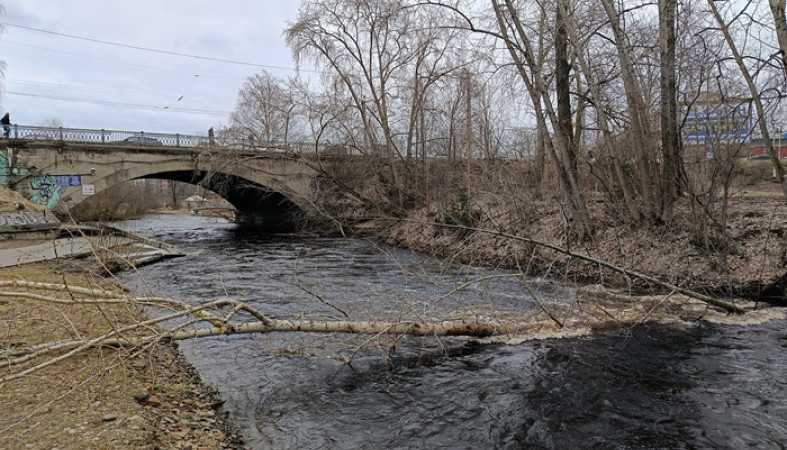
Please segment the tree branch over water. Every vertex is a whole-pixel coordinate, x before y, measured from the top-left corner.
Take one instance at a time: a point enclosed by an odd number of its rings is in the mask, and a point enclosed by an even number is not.
[[[219,298],[198,304],[189,304],[179,300],[165,297],[142,297],[102,288],[77,286],[72,284],[40,283],[15,280],[0,282],[0,299],[51,305],[55,308],[98,308],[108,325],[104,331],[94,332],[89,335],[80,334],[72,324],[62,329],[74,329],[71,338],[19,345],[5,344],[0,349],[0,385],[37,372],[47,367],[95,348],[107,347],[137,350],[161,342],[169,342],[223,335],[303,332],[308,333],[338,333],[374,335],[451,336],[487,337],[526,332],[543,327],[545,322],[526,318],[505,318],[469,313],[450,320],[404,316],[390,320],[356,320],[318,295],[302,287],[303,291],[343,314],[340,320],[294,319],[274,318],[246,303],[227,298]],[[732,313],[744,313],[743,308],[730,302],[711,297],[624,267],[537,239],[510,234],[502,231],[433,223],[441,227],[488,234],[538,246],[665,288],[669,293],[678,293]],[[105,315],[102,309],[114,306],[133,310],[158,311],[153,318],[141,318],[119,326]],[[534,292],[525,286],[544,314],[562,329],[565,324],[538,299]],[[527,284],[521,267],[518,273],[510,276],[522,277]],[[474,281],[459,286],[455,290],[461,290]]]
[[[95,348],[106,347],[115,348],[140,349],[158,342],[177,341],[215,336],[256,333],[288,332],[370,334],[374,335],[459,336],[483,337],[517,332],[526,329],[528,322],[514,320],[506,321],[468,317],[449,320],[339,320],[273,319],[247,303],[227,298],[221,298],[195,305],[169,298],[132,296],[107,290],[61,284],[18,281],[1,281],[0,287],[14,287],[13,291],[0,291],[0,297],[55,305],[59,308],[94,307],[98,308],[116,306],[155,309],[161,312],[158,316],[122,326],[111,323],[108,331],[92,336],[83,336],[76,332],[74,338],[41,343],[0,348],[0,370],[6,371],[0,378],[0,385],[37,372],[47,367]]]
[[[669,290],[723,309],[728,312],[740,314],[745,313],[744,309],[732,303],[705,295],[633,270],[587,255],[578,253],[551,243],[528,237],[515,235],[501,231],[440,223],[430,223],[429,225],[492,235],[547,248],[575,259],[581,260],[593,263],[621,274],[655,284]]]

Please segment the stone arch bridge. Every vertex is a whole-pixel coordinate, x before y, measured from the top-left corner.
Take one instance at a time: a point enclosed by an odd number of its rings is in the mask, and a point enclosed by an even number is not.
[[[294,229],[300,221],[313,213],[318,172],[293,152],[216,147],[168,147],[155,142],[115,142],[109,143],[71,142],[57,140],[15,139],[6,139],[4,151],[0,146],[0,184],[20,192],[29,200],[43,205],[57,213],[66,213],[86,199],[110,187],[129,180],[153,178],[174,180],[202,186],[217,193],[230,202],[237,209],[236,218],[239,223],[257,226],[270,231],[284,231]]]

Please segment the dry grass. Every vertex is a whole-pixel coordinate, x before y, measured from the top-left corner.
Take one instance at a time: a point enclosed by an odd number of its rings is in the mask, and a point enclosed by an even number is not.
[[[177,448],[185,446],[210,449],[233,448],[211,406],[214,399],[171,345],[161,344],[142,352],[119,348],[102,348],[89,351],[19,379],[0,384],[0,448],[69,449]],[[137,308],[127,305],[56,305],[28,299],[0,297],[0,350],[19,348],[47,341],[96,335],[139,320],[143,316]],[[0,280],[20,280],[95,287],[118,291],[118,287],[96,276],[58,272],[47,265],[29,265],[0,271]],[[162,404],[142,404],[135,400],[135,395],[154,395]],[[0,377],[8,373],[8,368],[0,369]]]
[[[9,189],[5,187],[0,187],[0,212],[18,211],[20,204],[25,210],[40,211],[45,210],[44,206],[29,201],[20,193]]]
[[[481,219],[473,226],[494,232],[459,233],[433,224],[442,222],[446,205],[434,204],[410,214],[407,221],[402,221],[386,231],[385,237],[389,243],[469,264],[514,268],[522,267],[528,274],[584,283],[599,283],[639,293],[651,293],[660,289],[600,268],[593,264],[579,262],[545,249],[496,235],[495,231],[524,236],[563,247],[690,289],[716,294],[755,296],[761,289],[773,297],[787,276],[787,206],[778,184],[766,180],[733,190],[736,194],[730,201],[724,239],[709,239],[707,244],[697,239],[697,230],[685,198],[676,205],[674,218],[670,224],[658,227],[631,226],[604,202],[591,202],[590,207],[592,221],[597,230],[592,241],[578,243],[567,239],[565,221],[560,202],[551,198],[540,200],[524,198],[513,193],[486,193],[473,202],[481,213]]]

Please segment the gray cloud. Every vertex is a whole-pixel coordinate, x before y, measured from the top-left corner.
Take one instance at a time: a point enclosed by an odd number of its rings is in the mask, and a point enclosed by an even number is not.
[[[67,127],[190,133],[205,132],[209,127],[225,124],[245,78],[259,72],[261,67],[218,61],[226,60],[290,68],[295,67],[281,35],[286,23],[296,18],[299,2],[228,0],[219,3],[203,0],[170,0],[166,2],[117,0],[110,2],[83,0],[56,3],[49,0],[26,0],[6,4],[2,22],[46,31],[7,26],[0,36],[0,59],[7,63],[0,108],[11,112],[13,123],[36,125],[47,119],[56,118]],[[193,58],[107,44],[100,41],[203,57]],[[267,69],[279,76],[294,76],[294,71]],[[65,35],[87,38],[75,39]]]

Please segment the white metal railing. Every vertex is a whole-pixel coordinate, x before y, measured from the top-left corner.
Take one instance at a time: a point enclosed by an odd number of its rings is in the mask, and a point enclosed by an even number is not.
[[[103,129],[99,130],[56,127],[43,127],[12,124],[8,138],[16,139],[78,142],[108,144],[134,144],[148,146],[186,147],[209,146],[208,136],[158,133],[112,130]]]
[[[239,149],[276,149],[301,153],[311,151],[315,151],[317,146],[313,143],[301,142],[290,142],[286,144],[274,142],[262,142],[247,138],[241,138],[217,135],[218,136],[158,133],[139,131],[134,131],[81,129],[57,127],[43,127],[12,124],[8,137],[12,139],[93,143],[102,144],[135,145],[148,147],[207,148],[215,147]],[[326,145],[319,145],[320,150]]]
[[[235,132],[198,135],[161,133],[141,131],[129,131],[98,129],[83,129],[56,127],[46,127],[11,124],[8,137],[12,139],[122,145],[135,145],[147,147],[192,148],[206,149],[215,148],[246,150],[258,150],[290,152],[304,154],[319,152],[327,156],[357,156],[367,154],[355,146],[325,141],[318,143],[306,141],[265,141],[256,139],[252,136],[240,137],[240,133]],[[432,154],[428,157],[445,157],[444,155]]]

